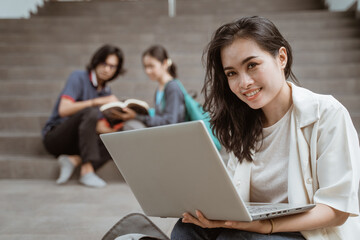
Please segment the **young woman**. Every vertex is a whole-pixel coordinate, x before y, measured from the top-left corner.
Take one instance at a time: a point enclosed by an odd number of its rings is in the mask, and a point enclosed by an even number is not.
[[[149,115],[142,115],[136,114],[136,112],[128,108],[123,109],[126,112],[119,117],[127,121],[124,127],[124,131],[131,128],[148,127],[157,126],[182,122],[185,121],[186,109],[185,110],[184,96],[178,84],[175,80],[177,76],[175,65],[169,57],[165,48],[156,44],[145,51],[142,56],[143,65],[146,73],[151,80],[157,82],[158,86],[155,93],[155,114],[151,116]]]
[[[315,203],[316,207],[307,212],[295,215],[251,222],[217,221],[207,219],[200,208],[195,217],[186,212],[175,226],[172,233],[172,239],[356,239],[360,233],[358,190],[359,184],[360,154],[358,137],[348,112],[337,100],[330,96],[316,94],[287,81],[289,77],[296,81],[291,69],[292,61],[291,47],[271,21],[260,17],[246,17],[220,27],[215,33],[207,48],[207,69],[204,88],[205,98],[205,109],[210,112],[214,129],[220,141],[230,153],[228,168],[235,184],[244,199],[251,202],[294,203]]]
[[[44,127],[42,132],[44,145],[48,152],[57,157],[60,167],[60,175],[56,182],[59,184],[63,184],[67,182],[77,166],[80,166],[80,183],[90,187],[103,187],[107,184],[95,174],[95,170],[101,166],[111,158],[98,136],[99,133],[111,132],[114,130],[106,125],[104,121],[99,121],[102,117],[99,111],[98,107],[109,102],[117,101],[117,99],[112,93],[107,83],[113,80],[120,74],[124,73],[123,64],[123,53],[119,48],[109,45],[104,45],[95,52],[86,71],[75,71],[71,74],[54,107],[52,114]]]

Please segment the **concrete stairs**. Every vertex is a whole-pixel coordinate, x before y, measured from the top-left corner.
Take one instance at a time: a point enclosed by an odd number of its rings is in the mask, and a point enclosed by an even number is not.
[[[142,51],[153,44],[163,44],[168,50],[171,58],[177,65],[180,79],[188,89],[201,91],[204,75],[204,69],[201,62],[202,52],[216,28],[222,24],[242,16],[259,15],[267,17],[274,21],[292,45],[294,52],[294,71],[302,85],[320,93],[332,94],[348,108],[357,129],[360,130],[360,108],[359,104],[360,76],[360,32],[359,23],[355,18],[353,13],[345,12],[331,13],[322,8],[321,0],[258,0],[254,1],[236,0],[177,0],[177,18],[167,17],[167,0],[118,1],[114,0],[99,0],[86,2],[48,2],[31,19],[0,20],[0,165],[0,178],[31,178],[52,179],[56,178],[58,169],[53,157],[47,154],[42,145],[40,131],[51,111],[55,101],[67,78],[73,70],[84,68],[93,52],[102,44],[111,43],[120,46],[125,54],[125,67],[128,73],[111,84],[113,91],[119,98],[139,98],[152,103],[155,84],[148,80],[142,69],[141,58]],[[122,179],[112,162],[100,170],[100,175],[107,180]],[[202,96],[197,98],[202,102]]]

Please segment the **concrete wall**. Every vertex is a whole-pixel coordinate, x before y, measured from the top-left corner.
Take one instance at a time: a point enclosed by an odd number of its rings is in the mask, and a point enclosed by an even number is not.
[[[37,6],[41,6],[43,5],[45,0],[0,0],[0,18],[29,18],[31,12],[36,13],[37,9]]]

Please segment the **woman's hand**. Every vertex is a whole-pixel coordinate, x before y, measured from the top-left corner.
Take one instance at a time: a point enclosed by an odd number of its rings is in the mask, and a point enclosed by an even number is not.
[[[269,220],[264,220],[249,222],[231,221],[227,221],[209,220],[198,210],[196,210],[196,213],[197,217],[192,216],[190,213],[184,213],[183,216],[182,222],[187,223],[192,223],[199,226],[203,228],[228,228],[249,231],[264,234],[270,233],[272,230],[272,226]]]
[[[215,228],[219,227],[235,229],[266,234],[273,232],[294,232],[317,229],[326,227],[341,226],[348,218],[350,213],[343,212],[335,209],[327,205],[318,203],[314,208],[306,212],[297,214],[274,218],[272,221],[268,220],[263,220],[250,222],[228,221],[216,221],[208,220],[198,209],[196,212],[197,218],[188,213],[183,213],[183,223],[192,223],[204,228]]]
[[[118,112],[116,113],[116,117],[121,119],[125,121],[133,119],[136,117],[137,113],[133,110],[129,108],[123,108],[122,111],[124,112]]]

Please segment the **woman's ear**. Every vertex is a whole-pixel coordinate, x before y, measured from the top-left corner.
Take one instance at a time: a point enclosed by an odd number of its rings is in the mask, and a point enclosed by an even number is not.
[[[286,69],[285,68],[287,64],[288,57],[287,56],[287,51],[285,47],[281,47],[279,50],[278,58],[279,60],[280,65],[282,69]]]
[[[162,65],[166,68],[170,67],[168,66],[168,62],[167,59],[164,59],[162,63]]]

